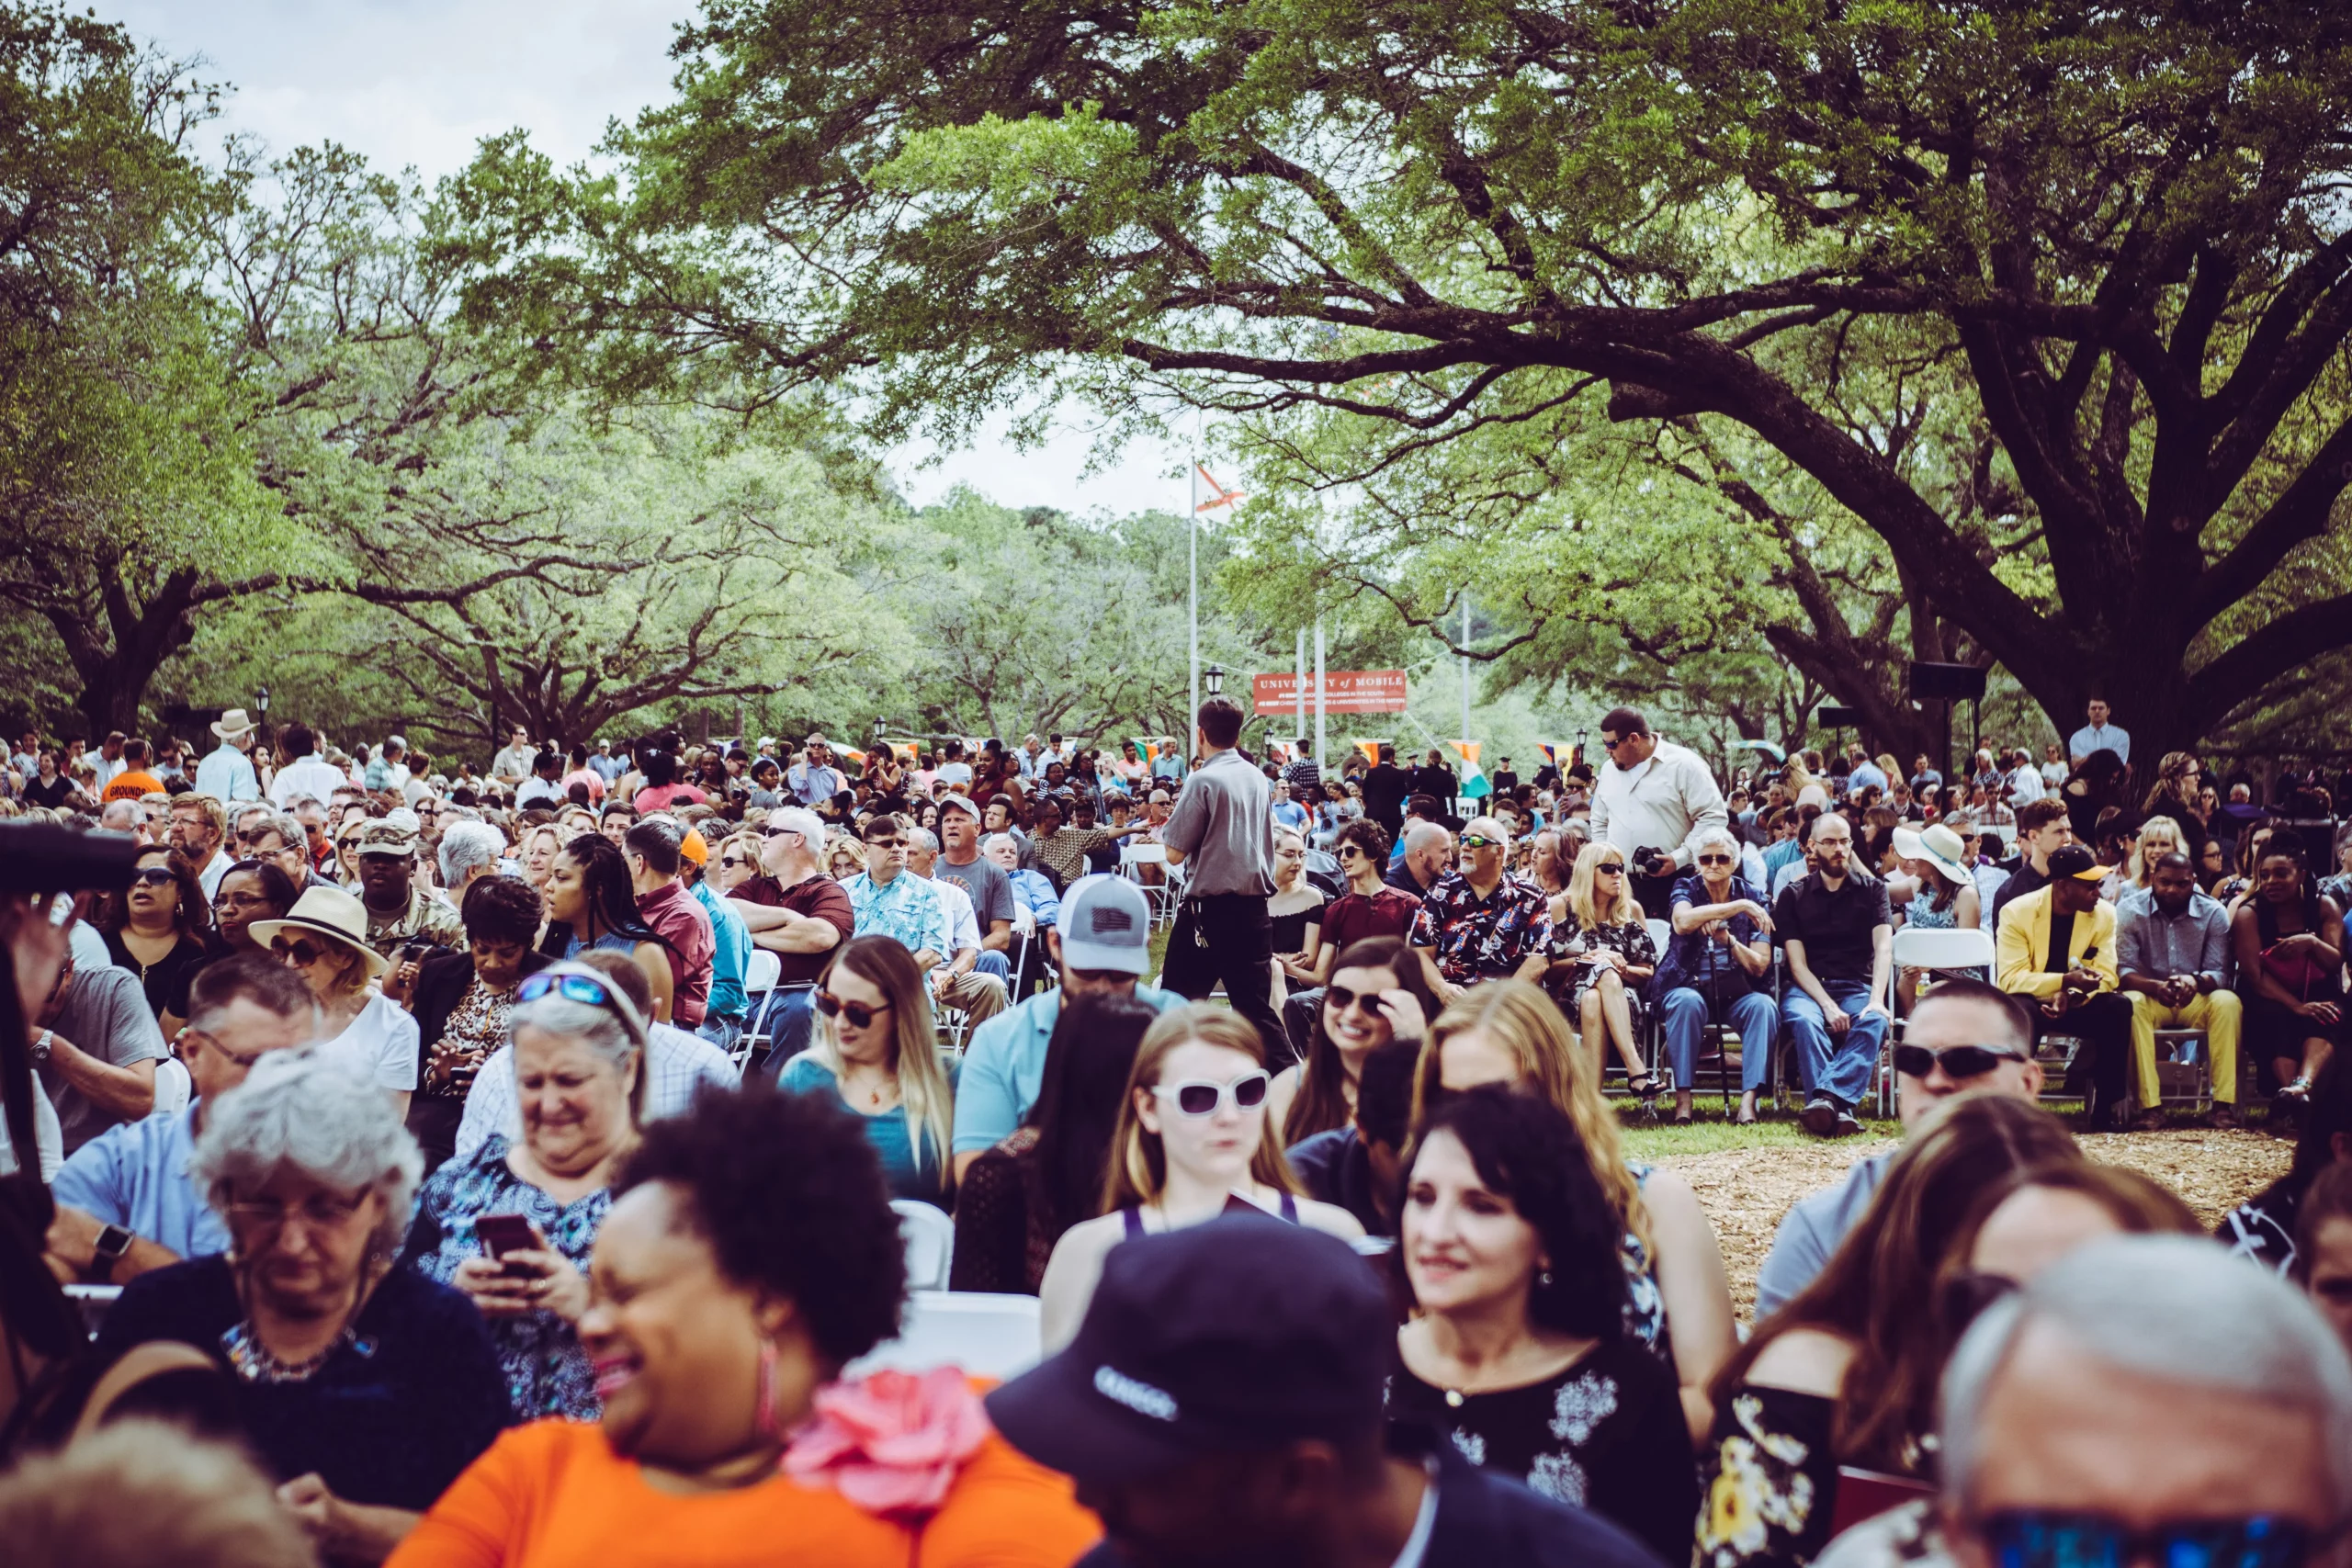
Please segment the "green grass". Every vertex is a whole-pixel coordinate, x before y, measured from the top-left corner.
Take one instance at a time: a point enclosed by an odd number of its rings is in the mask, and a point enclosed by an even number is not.
[[[1694,1107],[1694,1120],[1688,1127],[1671,1125],[1671,1101],[1661,1098],[1657,1118],[1652,1119],[1632,1097],[1613,1098],[1629,1155],[1645,1158],[1708,1154],[1740,1148],[1813,1145],[1822,1142],[1805,1132],[1792,1114],[1763,1110],[1757,1123],[1740,1127],[1724,1115],[1721,1096],[1702,1094]],[[1899,1137],[1900,1130],[1897,1121],[1865,1118],[1857,1141]]]

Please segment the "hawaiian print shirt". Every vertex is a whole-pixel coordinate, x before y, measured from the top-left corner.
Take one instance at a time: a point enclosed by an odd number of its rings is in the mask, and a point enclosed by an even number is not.
[[[842,883],[854,916],[854,935],[883,934],[894,938],[911,953],[926,950],[944,957],[953,952],[945,907],[929,881],[903,870],[888,884],[876,884],[867,873],[858,873]]]
[[[1488,898],[1482,901],[1459,872],[1445,874],[1429,889],[1415,918],[1409,939],[1412,946],[1435,949],[1438,970],[1451,984],[1468,985],[1481,978],[1511,976],[1528,955],[1544,951],[1552,928],[1546,897],[1532,885],[1506,874]]]

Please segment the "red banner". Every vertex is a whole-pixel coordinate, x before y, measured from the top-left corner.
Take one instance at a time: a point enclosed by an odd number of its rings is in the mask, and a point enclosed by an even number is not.
[[[1384,713],[1403,711],[1408,705],[1407,674],[1403,670],[1325,672],[1325,710],[1331,713]],[[1252,690],[1257,716],[1297,716],[1299,682],[1295,672],[1282,672],[1253,674]],[[1314,678],[1310,672],[1306,683],[1306,712],[1311,716],[1317,705]]]

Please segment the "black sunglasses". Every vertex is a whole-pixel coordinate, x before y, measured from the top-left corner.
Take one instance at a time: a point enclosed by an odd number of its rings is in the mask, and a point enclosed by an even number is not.
[[[891,1004],[886,1002],[879,1008],[870,1008],[865,1005],[844,1000],[820,988],[812,995],[812,1002],[817,1010],[829,1018],[844,1017],[853,1027],[862,1030],[871,1026],[877,1017],[891,1010]]]
[[[1696,857],[1697,863],[1705,865],[1728,865],[1734,863],[1733,857],[1722,854],[1702,854]]]
[[[157,866],[141,867],[134,873],[130,880],[133,885],[158,886],[173,884],[176,881],[175,875],[168,867]]]
[[[1937,1048],[1908,1044],[1896,1045],[1892,1055],[1898,1074],[1926,1079],[1940,1064],[1946,1075],[1953,1079],[1972,1078],[1992,1072],[2004,1062],[2021,1062],[2027,1059],[2022,1052],[2005,1046],[1966,1043]]]
[[[1378,1014],[1386,1013],[1388,1005],[1378,993],[1370,991],[1359,993],[1336,986],[1328,986],[1325,994],[1325,1004],[1335,1010],[1344,1012],[1360,1002],[1367,1011]]]
[[[1998,1510],[1971,1523],[2001,1568],[2125,1568],[2132,1563],[2149,1561],[2171,1568],[2300,1568],[2315,1551],[2343,1536],[2345,1526],[2317,1531],[2298,1520],[2267,1515],[2177,1521],[2140,1529],[2105,1514],[2038,1509]]]
[[[1593,869],[1597,874],[1620,875],[1624,874],[1625,867],[1623,863],[1597,863]]]

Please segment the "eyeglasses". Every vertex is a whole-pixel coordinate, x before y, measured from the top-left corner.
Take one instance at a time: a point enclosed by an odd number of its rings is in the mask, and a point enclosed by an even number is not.
[[[176,883],[177,877],[169,868],[161,866],[141,867],[135,871],[130,880],[133,886],[163,886]]]
[[[879,1016],[891,1010],[893,1004],[887,1002],[876,1008],[845,1000],[825,990],[820,989],[813,994],[812,1002],[816,1010],[829,1018],[843,1018],[854,1028],[863,1030],[871,1026]]]
[[[1735,863],[1732,856],[1718,853],[1716,854],[1702,854],[1695,857],[1698,863],[1704,865],[1729,865]]]
[[[1908,1044],[1896,1045],[1893,1054],[1895,1067],[1901,1075],[1925,1079],[1939,1066],[1948,1077],[1957,1079],[1980,1077],[1996,1069],[2004,1062],[2021,1062],[2027,1059],[2022,1052],[2009,1046],[1964,1043],[1937,1048]]]
[[[2108,1515],[2035,1509],[1997,1510],[1971,1523],[2001,1568],[2122,1568],[2143,1560],[2172,1568],[2296,1568],[2344,1533],[2343,1526],[2317,1531],[2299,1521],[2274,1516],[2183,1520],[2139,1529]]]
[[[1154,1095],[1164,1100],[1173,1100],[1181,1112],[1190,1117],[1210,1116],[1229,1101],[1236,1109],[1254,1109],[1265,1102],[1272,1077],[1263,1068],[1243,1075],[1225,1085],[1203,1080],[1186,1080],[1174,1085],[1155,1085]]]
[[[1459,847],[1467,850],[1493,847],[1498,848],[1505,846],[1505,840],[1482,834],[1466,834],[1459,840]]]
[[[178,1043],[184,1047],[191,1042],[200,1042],[207,1047],[239,1067],[249,1069],[267,1052],[241,1053],[232,1050],[216,1036],[207,1031],[189,1026],[182,1028]]]
[[[288,939],[281,936],[273,939],[270,952],[282,959],[290,958],[295,966],[307,968],[320,961],[328,953],[326,948],[304,939]]]
[[[282,1230],[289,1219],[299,1214],[310,1230],[334,1230],[348,1223],[363,1205],[366,1194],[356,1198],[315,1191],[293,1206],[276,1200],[232,1201],[226,1206],[229,1217],[258,1232],[271,1235]]]
[[[518,1001],[530,1002],[552,993],[566,1000],[604,1009],[620,1019],[640,1046],[646,1039],[645,1024],[632,1000],[594,971],[582,965],[568,964],[556,965],[523,978],[517,987]]]

